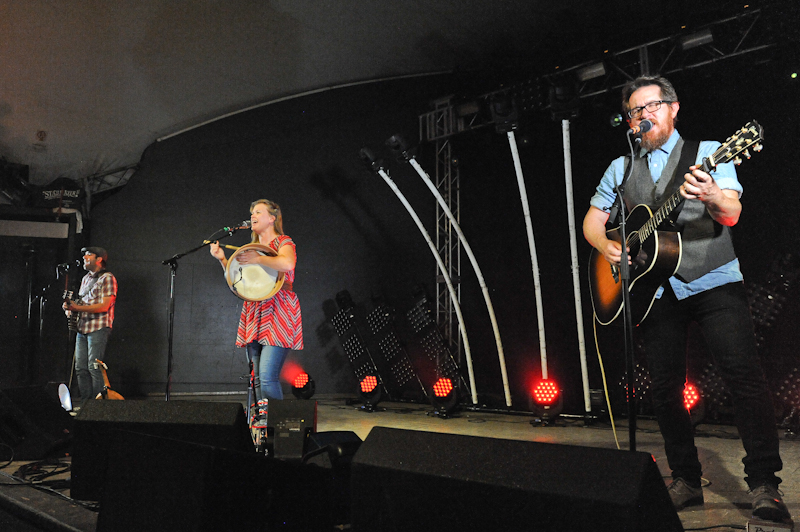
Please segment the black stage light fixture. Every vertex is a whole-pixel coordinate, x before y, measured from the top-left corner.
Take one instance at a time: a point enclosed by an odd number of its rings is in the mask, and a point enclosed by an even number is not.
[[[435,409],[433,413],[441,418],[449,418],[457,410],[458,402],[458,392],[451,379],[446,377],[440,377],[434,384],[430,395],[432,404]]]
[[[292,394],[299,399],[309,399],[315,394],[315,383],[308,373],[304,372],[299,372],[292,381]]]
[[[382,170],[386,171],[387,167],[383,159],[377,158],[374,153],[371,149],[367,147],[360,149],[359,156],[363,163],[372,171],[377,173]]]
[[[374,373],[368,373],[359,381],[359,396],[364,404],[360,409],[367,412],[373,412],[382,399],[381,385],[379,377]]]
[[[580,115],[580,100],[577,82],[565,78],[556,80],[549,90],[549,101],[552,120],[560,120],[574,118]]]
[[[555,381],[548,379],[541,379],[534,385],[531,396],[531,400],[532,410],[538,419],[531,420],[531,424],[540,424],[547,425],[554,421],[561,413],[563,409],[563,399],[562,394]]]
[[[507,133],[516,129],[518,125],[519,115],[516,104],[512,97],[507,93],[500,93],[495,95],[491,98],[489,103],[492,119],[495,124],[496,131],[499,133]]]
[[[389,147],[399,162],[407,162],[414,158],[413,150],[406,141],[400,134],[395,134],[388,139],[385,144]]]

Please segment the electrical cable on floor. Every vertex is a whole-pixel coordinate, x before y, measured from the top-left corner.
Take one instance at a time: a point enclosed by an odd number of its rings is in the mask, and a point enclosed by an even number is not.
[[[597,335],[597,319],[596,314],[593,314],[593,333],[597,355],[602,377],[603,388],[608,410],[611,425],[617,449],[621,449],[619,442],[610,399],[608,391],[608,387],[602,358],[599,347],[599,341]]]
[[[81,506],[92,511],[99,512],[99,504],[95,502],[80,501],[67,496],[52,488],[39,483],[28,481],[0,471],[0,475],[13,480],[17,482],[17,484],[2,484],[2,487],[29,487],[55,495],[74,504]]]
[[[70,471],[71,465],[56,459],[46,459],[41,461],[33,462],[21,466],[12,474],[18,478],[35,483],[40,483],[49,477]],[[47,471],[43,468],[49,468]]]
[[[746,526],[741,525],[729,524],[722,525],[714,525],[706,527],[690,528],[683,529],[688,532],[689,531],[696,531],[711,530],[723,528],[728,528],[736,530],[746,530]]]
[[[0,446],[9,448],[10,453],[10,457],[6,463],[1,466],[0,465],[0,469],[7,467],[13,463],[14,455],[14,449],[10,446],[4,443],[0,442]]]

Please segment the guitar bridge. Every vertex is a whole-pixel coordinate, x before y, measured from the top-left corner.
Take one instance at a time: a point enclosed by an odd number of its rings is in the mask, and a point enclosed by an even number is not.
[[[620,279],[619,272],[619,268],[613,265],[610,265],[613,278],[614,278],[615,283],[619,283]]]

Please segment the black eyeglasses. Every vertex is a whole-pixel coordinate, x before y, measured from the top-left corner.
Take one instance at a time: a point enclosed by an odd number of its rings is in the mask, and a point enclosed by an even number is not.
[[[663,100],[656,101],[650,102],[644,106],[637,107],[632,109],[627,113],[630,119],[639,119],[645,109],[649,112],[654,112],[658,111],[663,103],[669,104],[674,103],[673,101]]]

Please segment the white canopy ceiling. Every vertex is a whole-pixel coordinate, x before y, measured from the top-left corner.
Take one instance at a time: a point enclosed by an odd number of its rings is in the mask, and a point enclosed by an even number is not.
[[[628,38],[646,40],[635,33],[669,13],[684,18],[713,10],[709,5],[674,8],[675,2],[636,3],[632,11],[627,1],[585,2],[578,0],[399,0],[185,0],[0,0],[0,63],[3,73],[0,106],[0,155],[11,162],[30,165],[30,182],[41,186],[61,176],[76,179],[106,173],[138,162],[144,149],[156,139],[213,118],[273,99],[346,83],[456,69],[485,71],[488,67],[551,68],[578,50],[601,54],[606,42],[627,32]],[[622,25],[634,13],[639,24]]]

